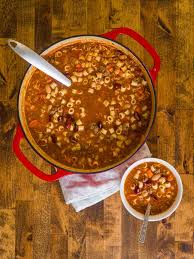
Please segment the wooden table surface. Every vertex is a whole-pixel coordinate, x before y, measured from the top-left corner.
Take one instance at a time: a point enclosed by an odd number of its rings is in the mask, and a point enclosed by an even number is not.
[[[98,0],[1,0],[0,5],[0,16],[1,20],[0,31],[0,259],[11,259],[18,258],[35,259],[86,258],[90,259],[113,258],[153,259],[158,258],[194,258],[194,181],[193,177],[194,159],[194,103],[193,70],[194,39],[193,34],[193,0],[187,0]],[[18,121],[17,116],[17,95],[27,64],[13,53],[7,46],[7,39],[11,38],[22,42],[39,52],[53,43],[68,36],[80,34],[100,34],[122,26],[130,27],[142,34],[156,49],[161,58],[161,68],[156,86],[158,103],[158,111],[154,127],[148,140],[148,144],[154,156],[164,159],[174,165],[181,175],[184,186],[184,193],[182,203],[176,212],[166,222],[150,223],[145,245],[138,244],[137,240],[140,222],[128,214],[123,207],[118,193],[98,204],[79,213],[75,213],[71,206],[65,205],[58,182],[52,183],[46,183],[32,176],[20,163],[15,157],[12,151],[12,141]],[[148,67],[152,66],[152,61],[142,48],[127,37],[122,36],[118,40],[128,46],[140,56]],[[25,141],[22,145],[23,149],[30,159],[43,170],[50,170],[48,165],[32,151]]]

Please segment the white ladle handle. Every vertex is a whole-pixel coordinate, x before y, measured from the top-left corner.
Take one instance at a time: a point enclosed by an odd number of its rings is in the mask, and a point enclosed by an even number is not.
[[[32,65],[45,73],[68,87],[71,86],[71,80],[69,79],[63,74],[53,66],[49,63],[43,58],[32,50],[26,46],[14,40],[10,39],[8,40],[8,44],[12,50],[25,60]]]

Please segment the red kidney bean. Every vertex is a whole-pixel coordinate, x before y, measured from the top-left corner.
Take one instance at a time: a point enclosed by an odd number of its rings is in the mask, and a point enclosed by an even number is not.
[[[134,113],[134,117],[135,117],[137,121],[140,121],[141,119],[140,115],[136,110]]]
[[[145,182],[147,185],[152,183],[152,181],[153,180],[149,179]]]
[[[126,136],[129,134],[129,130],[128,129],[124,129],[122,132],[123,135]]]
[[[65,127],[68,129],[71,127],[72,123],[72,121],[68,119],[67,119],[65,123]]]
[[[62,122],[64,120],[64,116],[59,116],[58,119],[59,122]]]
[[[150,195],[151,197],[152,198],[156,201],[159,199],[153,194]]]
[[[78,130],[78,126],[75,122],[74,124],[74,131],[77,132]]]
[[[122,51],[118,50],[116,50],[115,54],[115,58],[116,57],[120,55],[123,55]]]
[[[134,190],[134,193],[138,194],[140,191],[140,189],[136,186]]]
[[[75,137],[71,136],[70,139],[71,142],[75,144],[76,143],[78,142]]]
[[[75,120],[73,116],[74,115],[66,114],[66,119],[65,126],[68,130],[71,126],[71,125],[75,123]]]
[[[116,89],[120,89],[121,88],[121,84],[116,82],[114,84],[114,88]]]
[[[97,122],[97,124],[98,128],[102,129],[103,127],[103,125],[101,121]]]
[[[82,64],[77,64],[76,67],[76,71],[79,72],[83,71],[83,69],[81,65]]]
[[[56,135],[52,134],[51,137],[53,143],[55,144],[57,142],[57,138]]]
[[[48,121],[51,122],[52,120],[52,114],[49,114]]]

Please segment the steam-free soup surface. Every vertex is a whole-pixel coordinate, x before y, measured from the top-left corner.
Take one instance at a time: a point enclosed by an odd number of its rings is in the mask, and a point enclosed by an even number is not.
[[[178,189],[176,179],[173,174],[168,168],[161,164],[157,163],[153,163],[149,162],[150,163],[145,163],[141,164],[132,170],[129,174],[127,178],[124,186],[125,196],[130,205],[136,210],[141,213],[145,214],[148,204],[151,204],[151,215],[159,214],[167,210],[171,207],[175,200],[177,195]]]
[[[54,159],[64,164],[75,168],[86,169],[102,168],[120,161],[133,151],[137,147],[144,137],[149,123],[151,110],[151,97],[148,85],[140,66],[128,56],[114,47],[105,44],[94,42],[88,42],[84,43],[77,43],[69,46],[65,46],[58,50],[47,55],[45,58],[72,80],[72,86],[68,88],[50,78],[42,72],[37,69],[33,74],[28,84],[25,99],[25,113],[29,129],[34,139],[44,152]]]

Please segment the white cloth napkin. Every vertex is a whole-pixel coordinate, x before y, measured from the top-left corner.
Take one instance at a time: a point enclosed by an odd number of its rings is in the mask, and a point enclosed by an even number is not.
[[[86,175],[82,174],[74,174],[65,176],[59,180],[66,204],[71,204],[75,208],[76,212],[78,212],[101,201],[115,193],[119,190],[121,178],[123,174],[130,164],[134,163],[136,161],[147,157],[151,157],[151,154],[147,144],[144,144],[139,151],[128,160],[122,164],[114,168],[103,173],[91,174]]]

